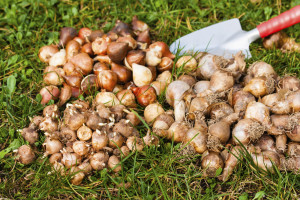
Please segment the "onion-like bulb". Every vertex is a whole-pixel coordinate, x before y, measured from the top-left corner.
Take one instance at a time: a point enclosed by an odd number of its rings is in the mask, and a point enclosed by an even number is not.
[[[270,76],[275,78],[277,75],[275,71],[271,65],[266,63],[262,61],[259,61],[254,63],[248,68],[248,72],[247,72],[251,77],[255,77],[266,76],[266,77]]]
[[[80,156],[82,156],[86,155],[89,151],[89,145],[84,141],[77,141],[73,143],[73,148],[74,152]]]
[[[280,165],[280,159],[279,154],[273,151],[262,151],[261,153],[257,154],[252,154],[252,158],[255,164],[259,167],[264,170],[268,170],[274,173],[273,166],[273,164],[277,167],[281,166]]]
[[[300,163],[300,157],[292,157],[287,160],[287,165],[286,163],[287,170],[292,171],[295,173],[299,173]]]
[[[95,151],[97,151],[101,150],[105,147],[107,146],[109,138],[108,138],[107,134],[103,133],[98,130],[97,129],[94,133],[93,131],[92,140],[92,146]]]
[[[110,70],[103,70],[102,72],[101,70],[97,76],[97,81],[99,85],[101,88],[106,90],[110,92],[113,91],[113,90],[117,83],[117,74],[114,72]]]
[[[262,76],[260,77],[256,77],[250,80],[248,84],[245,86],[243,90],[249,92],[256,97],[259,97],[264,96],[268,94],[271,94],[274,90],[275,82],[273,78],[269,77]]]
[[[112,148],[114,148],[121,147],[125,139],[124,138],[120,133],[116,132],[110,132],[108,135],[109,141],[108,145]]]
[[[49,65],[54,67],[61,66],[62,66],[67,62],[66,53],[65,49],[61,49],[60,51],[56,53],[51,57],[49,61]]]
[[[195,115],[193,113],[199,112],[203,113],[201,112],[206,112],[207,109],[209,105],[210,105],[208,100],[205,98],[199,97],[195,97],[197,98],[194,98],[191,102],[189,109],[189,118],[191,119],[195,119]]]
[[[108,163],[108,167],[113,170],[113,171],[117,173],[118,172],[122,170],[122,167],[120,163],[120,160],[117,156],[113,155],[109,158]]]
[[[292,91],[296,91],[300,89],[300,80],[298,78],[290,76],[287,76],[283,77],[283,78],[279,80],[278,84],[278,88],[281,89],[286,89]]]
[[[41,61],[45,63],[49,63],[50,60],[53,55],[59,51],[57,46],[53,45],[49,45],[47,46],[43,46],[39,51],[38,56]]]
[[[291,107],[293,113],[299,112],[300,110],[300,90],[297,91],[292,93],[287,96],[287,101],[289,102],[289,106]]]
[[[92,71],[93,67],[93,60],[88,54],[84,53],[80,53],[71,58],[70,62],[74,64],[74,65],[83,75],[87,75]]]
[[[296,142],[289,142],[288,144],[287,153],[289,157],[300,157],[300,144]]]
[[[84,172],[80,171],[82,169],[77,168],[79,167],[74,166],[72,168],[71,166],[70,172],[72,175],[72,177],[70,181],[73,185],[80,185],[85,176]]]
[[[136,107],[136,103],[135,98],[136,100],[135,96],[131,90],[127,89],[128,90],[123,90],[117,93],[117,98],[119,99],[120,103],[127,107]]]
[[[234,79],[232,75],[231,75],[227,72],[226,71],[218,70],[211,76],[210,85],[209,89],[214,92],[222,92],[227,90],[233,87],[234,83]]]
[[[59,96],[59,99],[58,106],[62,106],[64,104],[71,98],[72,94],[72,89],[68,84],[64,83],[62,89],[61,87],[61,92]]]
[[[230,125],[237,120],[238,120],[238,114],[236,113],[234,113],[232,114],[218,122],[215,123],[209,126],[208,130],[209,136],[208,134],[208,139],[207,143],[208,149],[219,152],[221,145],[225,145],[228,140],[229,140],[231,134],[230,129]]]
[[[151,83],[151,86],[156,90],[156,94],[159,95],[163,93],[168,85],[169,85],[172,79],[172,75],[170,71],[164,71],[163,73],[159,74],[155,81]]]
[[[63,146],[61,142],[59,140],[48,138],[47,137],[44,143],[46,151],[45,149],[45,155],[53,154],[55,153],[59,153],[60,151],[61,149],[62,151]]]
[[[223,66],[227,65],[226,59],[223,58],[219,56],[216,56],[211,54],[207,54],[203,56],[202,57],[199,62],[197,70],[197,77],[202,79],[209,80],[214,73],[220,68],[225,67]]]
[[[56,67],[52,66],[47,66],[44,71],[43,80],[46,85],[54,85],[59,86],[57,85],[62,85],[64,81],[63,77],[65,74],[64,70],[61,68]]]
[[[210,81],[206,81],[202,80],[204,81],[198,81],[193,87],[193,89],[196,94],[204,92],[209,89],[210,83]]]
[[[90,174],[92,171],[93,170],[89,162],[88,163],[86,159],[85,161],[81,163],[78,167],[85,175]]]
[[[207,143],[206,145],[207,139],[207,132],[202,131],[199,129],[195,128],[190,128],[186,134],[185,143],[189,143],[195,150],[196,152],[201,154],[205,152],[207,149]]]
[[[218,121],[227,116],[233,113],[234,111],[232,107],[228,104],[224,102],[218,102],[220,103],[215,103],[209,106],[207,109],[211,119],[214,120]]]
[[[255,119],[260,122],[265,126],[271,125],[270,124],[270,116],[269,109],[263,104],[259,102],[258,102],[253,101],[248,104],[245,114],[245,118],[251,118]]]
[[[30,128],[26,128],[22,129],[21,134],[25,140],[29,142],[30,144],[34,144],[38,139],[38,133],[34,128],[28,127]]]
[[[183,57],[179,58],[175,65],[177,69],[183,69],[184,72],[190,73],[194,72],[197,68],[197,62],[195,58],[191,56],[181,56]]]
[[[49,159],[49,161],[52,165],[53,164],[56,162],[60,162],[62,158],[63,154],[62,156],[62,153],[55,153],[51,155]]]
[[[154,135],[152,135],[150,134],[150,130],[149,130],[146,135],[146,136],[143,137],[143,142],[144,140],[145,145],[150,146],[155,145],[156,147],[159,143],[159,138]]]
[[[220,176],[220,180],[225,181],[228,179],[228,178],[232,173],[234,169],[237,165],[239,161],[240,156],[241,158],[241,152],[244,150],[239,146],[234,146],[228,154],[227,159],[225,161],[225,167],[224,167],[222,175]]]
[[[35,155],[33,151],[29,145],[23,145],[20,147],[19,148],[17,153],[18,159],[21,163],[27,165],[25,164],[29,164],[33,162],[35,158]]]
[[[265,96],[261,99],[261,103],[262,103],[269,107],[272,107],[274,103],[275,103],[280,100],[280,97],[278,93],[272,93],[274,94],[270,94]]]
[[[167,138],[171,140],[174,140],[174,142],[183,142],[185,140],[186,136],[187,133],[189,129],[187,124],[184,122],[174,122],[170,127],[168,130],[168,133]]]
[[[133,131],[134,128],[130,125],[128,120],[123,119],[122,118],[119,122],[114,125],[113,130],[115,132],[117,132],[123,135],[123,136],[127,138],[128,137],[132,135]]]
[[[63,126],[60,131],[60,141],[62,141],[64,143],[70,142],[74,142],[77,139],[76,132],[65,126]]]
[[[108,158],[109,160],[109,155],[106,153],[102,151],[97,153],[96,153],[91,156],[90,159],[90,163],[93,169],[96,170],[101,170],[105,168],[107,164]]]
[[[271,112],[275,114],[279,114],[281,115],[290,113],[292,109],[291,108],[289,102],[285,100],[280,100],[282,101],[278,101],[274,103],[273,104],[271,108]]]
[[[92,136],[92,130],[88,127],[83,124],[84,125],[80,127],[77,131],[77,136],[80,140],[85,141],[89,140]]]
[[[133,77],[133,81],[135,84],[135,85],[140,87],[141,86],[148,85],[150,84],[153,77],[153,75],[150,69],[142,65],[141,65],[134,63],[132,65]]]
[[[296,142],[300,142],[300,125],[299,125],[295,126],[293,130],[290,132],[286,132],[287,136],[293,141]],[[299,124],[299,122],[297,123]]]
[[[127,157],[130,153],[130,151],[128,147],[127,146],[123,146],[119,149],[115,149],[113,152],[113,154],[121,158],[123,158]]]
[[[162,113],[162,114],[158,116],[153,124],[152,128],[154,133],[161,137],[167,137],[168,135],[168,130],[170,127],[174,122],[174,118],[170,115],[166,113]]]
[[[283,134],[276,136],[276,148],[279,153],[285,153],[287,144],[287,138],[286,134]]]
[[[166,93],[166,99],[168,103],[172,106],[175,106],[177,102],[179,102],[183,98],[186,93],[190,88],[190,86],[186,83],[184,81],[180,81],[179,80],[171,82],[167,88]]]
[[[245,111],[247,107],[248,103],[252,102],[250,101],[255,101],[255,97],[251,94],[249,92],[241,91],[236,91],[232,96],[232,100],[231,105],[233,106],[234,110],[234,112],[239,113],[241,117],[245,114]]]
[[[45,117],[58,118],[60,115],[60,113],[57,105],[55,104],[47,106],[46,106],[43,111],[43,116]]]
[[[259,138],[255,144],[255,146],[260,148],[261,151],[272,151],[276,152],[275,142],[273,138],[271,136],[267,135],[264,135],[260,138]]]
[[[126,144],[127,146],[130,151],[142,151],[144,147],[144,144],[142,139],[135,136],[131,136],[127,139]]]
[[[206,151],[203,155],[202,157],[201,166],[205,171],[204,170],[204,175],[210,177],[214,177],[216,176],[216,172],[219,168],[223,168],[224,166],[224,162],[222,158],[219,153],[214,152],[210,152]]]
[[[162,106],[160,105],[162,104],[156,103],[152,103],[154,104],[150,104],[145,108],[144,113],[145,121],[148,123],[153,123],[156,118],[161,114],[164,113],[164,110]]]
[[[254,119],[242,119],[237,123],[232,131],[232,134],[233,140],[238,146],[240,142],[241,143],[244,145],[248,145],[251,142],[255,141],[262,136],[264,132],[264,128],[263,127],[259,122]]]
[[[79,129],[85,122],[86,120],[84,115],[75,111],[71,110],[70,109],[70,113],[64,115],[64,122],[70,129],[75,131]]]
[[[177,102],[174,107],[174,112],[175,120],[176,122],[180,122],[184,120],[185,116],[186,108],[186,103],[182,100],[178,102]]]
[[[47,104],[51,99],[55,100],[59,97],[60,93],[60,90],[55,86],[47,86],[45,87],[40,90],[40,94],[42,97],[41,104]]]
[[[106,106],[111,107],[111,106],[120,104],[120,103],[117,97],[111,92],[104,92],[104,91],[99,93],[96,95],[95,102],[98,104],[96,105],[103,104]]]
[[[61,161],[63,165],[67,168],[71,168],[73,166],[79,165],[81,162],[81,157],[77,154],[75,153],[63,152],[63,157]]]

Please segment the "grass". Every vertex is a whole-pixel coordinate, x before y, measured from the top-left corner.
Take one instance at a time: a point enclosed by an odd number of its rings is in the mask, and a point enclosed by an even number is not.
[[[253,167],[253,163],[246,156],[236,169],[233,176],[225,183],[221,183],[215,178],[204,178],[199,167],[200,156],[188,157],[180,156],[177,151],[181,147],[177,144],[162,140],[160,146],[146,148],[139,154],[134,153],[128,158],[122,162],[123,171],[117,177],[107,170],[97,172],[86,179],[82,185],[76,186],[70,184],[67,177],[62,177],[57,174],[48,174],[50,167],[47,160],[40,157],[36,162],[29,166],[25,166],[15,161],[13,151],[25,142],[17,130],[28,125],[30,116],[40,113],[43,108],[39,103],[40,98],[37,94],[42,84],[42,71],[45,66],[38,60],[37,53],[40,47],[58,41],[59,29],[65,26],[72,26],[78,29],[85,26],[94,29],[103,28],[106,32],[112,27],[117,19],[129,22],[134,14],[150,25],[152,37],[158,40],[163,40],[169,44],[177,38],[193,31],[221,21],[236,17],[240,19],[243,29],[250,30],[258,24],[275,16],[296,5],[300,4],[299,0],[291,0],[263,1],[254,5],[248,0],[224,0],[220,1],[206,0],[169,0],[110,1],[30,0],[25,1],[17,0],[1,0],[0,5],[0,89],[0,154],[0,198],[23,199],[65,199],[74,198],[97,199],[239,199],[297,199],[300,192],[300,176],[286,172],[272,174],[268,172],[263,173]],[[264,50],[260,39],[250,46],[253,58],[246,61],[248,65],[257,60],[262,60],[272,64],[279,74],[293,74],[300,77],[300,53],[283,53],[279,50]],[[287,34],[294,38],[300,39],[300,24],[286,29]],[[118,187],[119,183],[131,183],[130,188]],[[41,149],[43,137],[35,144]],[[160,102],[165,100],[160,97]]]

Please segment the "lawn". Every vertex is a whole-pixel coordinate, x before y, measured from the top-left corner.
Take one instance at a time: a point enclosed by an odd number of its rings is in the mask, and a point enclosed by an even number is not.
[[[117,176],[106,170],[99,171],[84,180],[80,186],[71,185],[68,178],[54,173],[48,174],[51,169],[47,159],[43,158],[41,153],[38,160],[29,166],[25,166],[15,161],[13,150],[26,143],[18,131],[29,124],[29,117],[40,113],[43,108],[39,103],[40,99],[38,93],[42,86],[42,72],[45,65],[39,61],[37,54],[39,49],[45,45],[58,42],[59,31],[62,27],[71,26],[77,29],[85,27],[107,31],[111,29],[117,19],[130,22],[134,14],[150,25],[152,38],[164,41],[169,44],[179,37],[191,32],[215,23],[233,18],[239,18],[244,30],[250,30],[260,23],[273,17],[295,6],[300,4],[300,0],[255,0],[231,0],[216,1],[212,0],[141,0],[137,1],[123,0],[100,1],[88,0],[75,1],[65,0],[0,0],[0,7],[0,118],[0,198],[21,199],[67,199],[71,198],[100,199],[241,199],[300,199],[300,176],[289,172],[265,173],[254,168],[250,160],[246,158],[237,168],[229,180],[225,183],[219,182],[217,178],[203,178],[202,171],[199,166],[201,156],[183,156],[178,153],[179,145],[161,139],[159,147],[146,147],[142,152],[133,154],[122,163],[123,171]],[[300,53],[283,53],[279,50],[264,50],[261,39],[251,45],[250,49],[253,57],[247,61],[247,66],[257,60],[262,60],[272,65],[279,74],[292,74],[300,77]],[[300,23],[285,30],[288,35],[300,41]],[[44,138],[41,136],[36,148],[41,149]],[[130,183],[131,187],[127,188],[119,185],[123,183]]]

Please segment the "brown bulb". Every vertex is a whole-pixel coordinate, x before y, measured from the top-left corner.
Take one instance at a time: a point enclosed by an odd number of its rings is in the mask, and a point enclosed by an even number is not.
[[[137,41],[141,43],[143,43],[149,45],[150,45],[151,41],[150,34],[149,30],[146,30],[138,34]]]
[[[128,35],[124,37],[120,37],[115,41],[120,42],[128,43],[128,50],[132,50],[137,48],[137,43],[135,39],[129,35]]]
[[[149,30],[149,26],[144,22],[140,20],[139,21],[137,16],[134,16],[132,19],[132,23],[131,21],[133,31],[137,31],[142,32],[146,30]]]
[[[73,40],[72,40],[68,42],[66,46],[66,52],[67,60],[69,60],[73,57],[78,54],[80,49],[80,45],[77,41]]]
[[[113,62],[112,62],[111,66],[111,70],[117,75],[118,83],[120,84],[124,84],[128,82],[132,79],[132,72],[128,69],[121,65],[117,64]]]
[[[116,73],[110,70],[103,70],[97,75],[97,79],[99,86],[103,89],[107,89],[105,90],[112,92],[114,88],[117,83],[117,77]]]
[[[112,61],[112,62],[119,63],[124,59],[128,51],[128,43],[120,42],[113,42],[111,43],[110,43],[107,49],[107,54]]]
[[[157,68],[160,72],[166,71],[168,70],[172,70],[174,63],[172,59],[168,57],[163,57],[160,63]]]
[[[145,52],[141,50],[132,50],[130,51],[129,51],[126,57],[124,62],[125,62],[126,67],[129,67],[127,68],[132,69],[132,64],[135,63],[141,65],[145,65],[146,59],[145,61],[146,56],[146,52]]]
[[[57,46],[53,45],[47,45],[49,46],[44,46],[41,48],[40,49],[38,55],[40,60],[45,63],[49,63],[50,59],[53,55],[59,51]]]
[[[172,59],[176,58],[175,57],[175,55],[171,53],[167,44],[161,41],[158,41],[154,43],[149,46],[149,49],[152,50],[158,51],[161,52],[163,58],[164,57],[168,57]]]
[[[93,67],[93,60],[88,54],[84,53],[79,53],[70,60],[74,65],[83,75],[87,75],[92,71]]]
[[[133,88],[132,89],[133,93],[134,93],[139,104],[144,107],[148,106],[150,104],[155,102],[156,100],[156,93],[155,89],[151,86],[147,85],[139,87]]]
[[[101,38],[104,34],[105,33],[101,30],[94,30],[96,31],[92,31],[89,37],[89,41],[92,42],[96,40],[97,38]]]
[[[83,75],[79,72],[77,70],[75,66],[75,65],[70,62],[66,62],[68,63],[64,64],[63,69],[65,73],[65,75],[72,76],[80,76]]]
[[[89,94],[93,92],[93,91],[97,91],[99,87],[97,81],[97,76],[93,74],[91,74],[87,76],[82,80],[81,85],[81,90],[87,94]]]
[[[112,31],[109,31],[107,34],[107,38],[108,36],[111,40],[112,41],[116,41],[119,37],[120,36],[116,33]]]
[[[91,56],[95,55],[94,54],[93,50],[92,49],[92,43],[87,43],[83,45],[81,49],[81,53],[86,53]]]
[[[82,78],[81,76],[70,76],[64,75],[66,76],[63,76],[65,81],[69,86],[74,87],[80,88],[81,84]]]
[[[107,70],[109,70],[110,69],[107,64],[99,62],[98,62],[94,65],[93,70],[95,75],[98,75],[100,71]]]
[[[111,31],[119,35],[124,36],[129,35],[134,36],[134,34],[129,25],[119,20],[118,19],[115,25],[112,29]]]
[[[92,49],[95,54],[100,55],[105,55],[107,54],[107,50],[108,46],[111,42],[111,39],[105,35],[103,37],[99,38],[99,37],[95,39],[92,43]]]
[[[79,37],[74,37],[73,40],[78,42],[80,45],[81,46],[85,44],[85,40]]]
[[[35,155],[33,151],[29,145],[21,145],[23,146],[19,147],[18,152],[18,159],[21,163],[27,165],[25,164],[29,164],[33,162],[35,158]]]
[[[127,107],[136,107],[135,96],[130,89],[126,89],[121,91],[116,94],[118,99],[119,99],[121,104],[125,105]]]
[[[187,75],[182,75],[177,79],[185,82],[191,87],[196,84],[197,81],[196,80],[193,76]]]
[[[77,36],[77,32],[74,28],[70,27],[65,27],[61,29],[60,34],[60,39],[59,44],[62,48],[63,47],[71,40],[75,37]]]
[[[64,104],[71,98],[72,94],[72,89],[68,84],[64,83],[62,89],[61,87],[61,92],[59,97],[59,101],[58,105],[61,106]]]
[[[62,85],[64,81],[62,77],[66,74],[62,68],[51,66],[47,66],[44,71],[43,80],[46,85],[54,85],[59,86],[57,85]]]
[[[78,37],[82,38],[83,39],[88,42],[89,42],[89,39],[88,39],[92,32],[92,30],[86,27],[84,27],[80,29],[78,33]]]
[[[51,99],[55,100],[59,97],[60,93],[60,90],[55,86],[47,86],[43,88],[40,91],[40,93],[42,97],[41,104],[47,104]]]

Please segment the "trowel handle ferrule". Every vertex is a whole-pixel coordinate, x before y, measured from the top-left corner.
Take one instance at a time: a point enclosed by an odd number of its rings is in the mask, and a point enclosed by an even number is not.
[[[300,23],[300,5],[298,5],[287,11],[257,26],[257,28],[259,32],[261,38],[263,38],[274,33],[291,26],[295,24]]]

